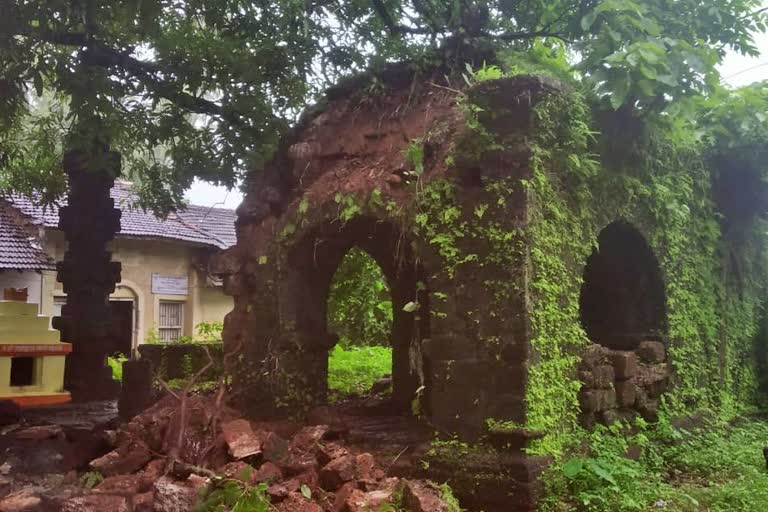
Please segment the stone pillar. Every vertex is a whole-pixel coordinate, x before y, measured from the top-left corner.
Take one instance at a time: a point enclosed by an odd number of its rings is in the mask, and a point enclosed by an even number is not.
[[[58,278],[67,294],[67,303],[63,306],[61,317],[54,318],[53,326],[61,332],[61,340],[73,344],[73,350],[67,359],[65,375],[65,388],[70,391],[74,400],[81,401],[114,398],[119,390],[119,384],[112,380],[110,368],[106,365],[106,356],[113,351],[112,340],[108,337],[110,322],[109,294],[115,291],[115,285],[120,279],[120,263],[111,261],[111,254],[106,247],[120,229],[120,210],[116,209],[110,195],[110,190],[120,172],[120,154],[105,149],[89,154],[72,150],[64,156],[64,168],[69,180],[68,205],[61,208],[59,214],[59,227],[65,234],[69,245],[63,261],[57,263]]]
[[[122,366],[123,370],[123,381],[118,406],[119,415],[122,420],[128,421],[147,408],[152,404],[153,386],[153,380],[152,365],[149,360],[129,360],[124,362]]]

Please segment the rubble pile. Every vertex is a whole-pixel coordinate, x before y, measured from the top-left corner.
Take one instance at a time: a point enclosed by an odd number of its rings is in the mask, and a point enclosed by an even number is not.
[[[109,451],[89,462],[81,471],[100,475],[98,483],[90,488],[83,484],[75,491],[69,486],[59,500],[37,495],[34,487],[26,487],[0,499],[0,512],[31,512],[59,510],[63,512],[184,512],[198,510],[230,510],[231,502],[223,508],[205,508],[202,504],[219,490],[235,484],[242,493],[255,490],[268,510],[279,512],[358,512],[390,509],[385,506],[391,504],[394,510],[421,512],[454,512],[442,497],[440,488],[430,482],[388,476],[371,453],[359,451],[343,443],[343,426],[323,424],[302,427],[284,422],[252,423],[226,407],[217,407],[211,397],[189,396],[182,407],[176,398],[168,396],[117,429],[111,436]]]

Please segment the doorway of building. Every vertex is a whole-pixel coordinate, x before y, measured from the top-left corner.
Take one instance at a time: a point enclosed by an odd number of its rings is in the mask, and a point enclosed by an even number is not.
[[[320,402],[328,400],[328,365],[329,353],[345,337],[365,338],[345,320],[338,307],[347,309],[342,313],[351,313],[353,308],[338,304],[333,298],[334,275],[344,281],[344,259],[349,255],[370,271],[368,277],[377,274],[374,279],[349,278],[348,286],[363,288],[357,295],[365,297],[369,293],[373,294],[374,309],[362,308],[374,316],[382,314],[376,321],[379,334],[372,343],[391,348],[391,395],[389,402],[395,410],[410,411],[412,402],[419,386],[419,376],[411,358],[412,347],[428,335],[429,308],[426,281],[423,270],[413,255],[410,243],[395,224],[361,215],[341,225],[334,223],[320,225],[294,247],[289,260],[298,278],[293,302],[297,310],[296,328],[300,333],[299,338],[315,344],[317,348],[306,351],[315,356],[306,363],[316,375],[312,387]],[[364,319],[353,319],[352,323],[361,323]]]
[[[133,349],[134,302],[130,300],[110,300],[111,317],[110,338],[112,341],[112,353],[116,352],[130,357]]]
[[[343,258],[333,277],[328,300],[328,328],[339,340],[329,353],[328,377],[329,401],[358,395],[391,393],[392,351],[390,340],[393,320],[392,296],[383,271],[373,258],[363,250],[353,247]]]

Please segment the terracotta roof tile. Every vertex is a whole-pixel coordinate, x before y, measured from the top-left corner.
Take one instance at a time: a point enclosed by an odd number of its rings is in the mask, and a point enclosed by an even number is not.
[[[171,213],[164,221],[150,212],[146,212],[134,206],[136,197],[129,184],[117,181],[110,194],[115,201],[115,206],[122,210],[120,237],[147,237],[176,240],[207,245],[223,249],[236,244],[235,229],[234,225],[236,216],[233,210],[190,205],[187,210]],[[29,217],[37,224],[50,228],[58,228],[58,206],[43,208],[27,198],[13,195],[9,200],[18,210]],[[59,206],[66,204],[64,199]]]
[[[49,257],[42,251],[34,237],[30,237],[19,222],[18,215],[14,214],[11,207],[6,203],[0,201],[0,269],[27,270],[55,270],[55,265]]]

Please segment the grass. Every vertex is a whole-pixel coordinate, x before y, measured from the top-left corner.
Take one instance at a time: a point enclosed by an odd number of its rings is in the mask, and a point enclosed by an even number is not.
[[[714,512],[739,511],[749,512],[768,511],[768,472],[762,450],[768,443],[768,419],[741,419],[732,425],[714,426],[702,433],[683,432],[679,443],[667,450],[664,461],[669,481],[665,490],[669,505],[668,510],[678,510],[686,512],[710,511]]]
[[[127,357],[121,353],[117,353],[107,358],[107,363],[111,370],[113,380],[122,382],[122,363],[127,361]]]
[[[378,346],[362,347],[344,347],[336,345],[329,357],[328,383],[331,399],[337,399],[347,396],[361,395],[370,391],[372,385],[384,375],[391,374],[392,366],[392,348]]]
[[[713,421],[691,430],[675,428],[663,421],[657,426],[643,425],[630,437],[622,436],[619,427],[597,429],[591,436],[589,452],[565,461],[554,467],[547,478],[551,490],[544,510],[563,512],[577,511],[604,512],[646,511],[689,512],[768,512],[768,472],[762,450],[768,443],[768,418],[746,417],[727,424]],[[624,456],[631,445],[642,446],[643,454],[637,461]]]

